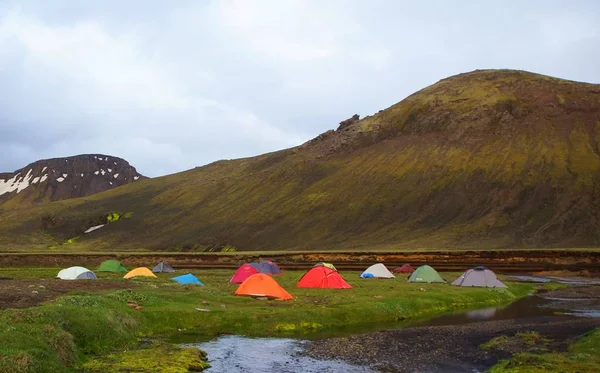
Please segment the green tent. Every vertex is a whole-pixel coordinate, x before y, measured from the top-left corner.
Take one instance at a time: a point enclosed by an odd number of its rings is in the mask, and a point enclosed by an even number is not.
[[[316,264],[315,263],[314,267],[318,267],[321,266],[326,267],[335,271],[337,271],[337,270],[333,264],[324,262],[321,262]]]
[[[101,264],[96,271],[99,272],[111,272],[122,273],[126,273],[128,272],[126,268],[119,261],[115,260],[108,260],[101,263]]]
[[[446,281],[442,279],[438,272],[429,265],[424,265],[419,267],[413,272],[409,278],[408,282],[420,282],[433,283],[431,282],[445,283]]]

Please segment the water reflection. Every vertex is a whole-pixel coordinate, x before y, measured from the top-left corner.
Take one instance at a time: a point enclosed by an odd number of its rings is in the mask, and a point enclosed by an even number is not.
[[[293,339],[271,338],[249,338],[241,336],[224,336],[209,342],[191,345],[199,348],[207,352],[211,366],[206,372],[236,372],[255,373],[270,372],[293,373],[332,373],[336,372],[355,373],[363,373],[374,372],[367,367],[351,365],[337,360],[317,360],[299,355],[302,350],[302,342]]]

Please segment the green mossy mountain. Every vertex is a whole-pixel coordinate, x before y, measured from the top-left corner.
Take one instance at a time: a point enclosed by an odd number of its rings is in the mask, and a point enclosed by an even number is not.
[[[81,236],[70,248],[123,250],[134,249],[164,250],[209,248],[230,245],[240,250],[302,250],[402,248],[412,247],[433,248],[572,247],[598,246],[600,239],[600,85],[568,81],[522,71],[502,70],[480,70],[447,78],[412,95],[388,109],[323,134],[301,146],[251,158],[222,161],[177,174],[146,180],[87,197],[17,208],[0,208],[0,248],[44,247],[49,241]],[[114,212],[133,212],[132,217],[82,236],[92,218]],[[57,223],[40,231],[42,217],[54,216]]]

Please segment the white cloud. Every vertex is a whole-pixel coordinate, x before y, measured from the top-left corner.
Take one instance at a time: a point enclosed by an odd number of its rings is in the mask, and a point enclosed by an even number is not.
[[[228,137],[232,144],[256,142],[255,151],[265,151],[294,145],[303,140],[298,135],[287,133],[269,124],[250,111],[234,107],[210,97],[211,73],[193,74],[205,78],[194,83],[207,85],[199,92],[192,93],[182,76],[164,68],[162,62],[165,56],[152,54],[149,50],[141,48],[148,42],[133,27],[125,33],[113,34],[96,22],[90,21],[77,23],[69,26],[52,27],[16,12],[9,12],[0,21],[0,50],[6,50],[10,44],[21,51],[21,81],[26,83],[36,102],[36,110],[27,111],[22,108],[12,115],[37,126],[39,122],[54,121],[56,127],[71,131],[75,142],[91,144],[78,138],[78,132],[94,140],[93,151],[108,152],[115,138],[129,138],[121,144],[126,147],[114,149],[113,154],[133,153],[124,149],[132,146],[137,159],[144,158],[146,165],[155,162],[163,163],[162,168],[172,170],[213,160],[200,154],[204,144],[212,141],[206,134],[217,137]],[[52,151],[61,150],[60,154],[71,154],[79,145],[66,139],[51,147]],[[193,137],[196,146],[184,148],[181,143],[190,143]],[[81,149],[82,153],[93,150]]]
[[[180,0],[175,6],[156,0],[77,2],[76,6],[68,0],[13,0],[0,4],[0,123],[0,147],[11,150],[8,157],[0,157],[0,171],[18,168],[37,159],[83,153],[107,153],[126,158],[143,173],[154,175],[178,171],[218,159],[248,156],[295,145],[331,128],[354,113],[371,114],[448,75],[480,68],[519,68],[567,78],[600,82],[600,53],[597,48],[600,27],[596,19],[600,6],[594,1],[565,2],[546,0],[490,2],[466,1],[451,3],[444,1],[423,2],[372,0],[230,0],[199,2]]]

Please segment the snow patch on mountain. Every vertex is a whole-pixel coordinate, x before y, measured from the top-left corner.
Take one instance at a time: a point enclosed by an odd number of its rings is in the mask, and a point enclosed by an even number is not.
[[[1,195],[15,191],[18,193],[25,189],[30,185],[30,181],[33,177],[31,168],[27,173],[24,177],[19,173],[7,180],[0,180],[0,195]]]
[[[89,233],[101,228],[105,225],[103,224],[101,225],[99,225],[91,227],[84,232],[85,233]]]

